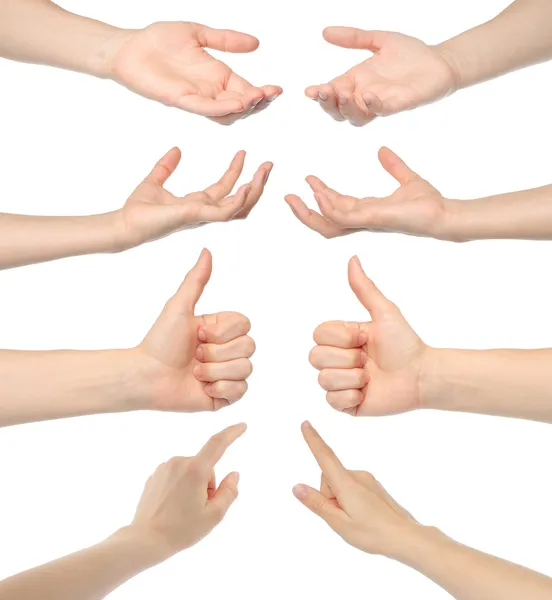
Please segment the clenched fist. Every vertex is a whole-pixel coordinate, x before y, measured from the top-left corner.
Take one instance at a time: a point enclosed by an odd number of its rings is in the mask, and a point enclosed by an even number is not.
[[[170,299],[156,322],[143,341],[135,350],[143,370],[149,374],[151,393],[151,409],[191,412],[217,410],[241,399],[247,389],[246,380],[252,372],[252,365],[249,359],[255,351],[254,341],[247,335],[251,326],[248,318],[239,313],[227,312],[199,316],[195,315],[195,307],[212,273],[212,257],[209,251],[203,250],[197,264],[188,274],[176,294]]]
[[[320,371],[319,378],[320,385],[326,390],[328,403],[337,410],[356,416],[372,416],[396,414],[417,408],[420,400],[420,378],[427,347],[409,325],[397,307],[382,294],[365,274],[357,257],[349,262],[349,282],[353,291],[373,319],[366,322],[352,322],[334,321],[323,323],[314,331],[314,339],[317,345],[310,353],[310,363]]]

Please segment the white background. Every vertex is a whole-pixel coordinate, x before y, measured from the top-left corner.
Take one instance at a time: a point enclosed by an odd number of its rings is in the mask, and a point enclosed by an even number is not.
[[[130,520],[145,481],[156,465],[173,455],[193,454],[211,434],[231,423],[247,420],[250,429],[220,463],[219,475],[235,469],[242,473],[241,496],[223,524],[199,545],[133,580],[112,595],[117,599],[235,598],[340,597],[445,599],[447,594],[408,568],[351,549],[293,498],[290,488],[297,482],[317,483],[319,473],[300,435],[299,423],[309,417],[349,467],[371,470],[397,499],[424,523],[435,525],[462,542],[552,575],[550,556],[552,534],[550,470],[552,435],[547,425],[473,415],[420,412],[387,418],[355,420],[330,409],[307,358],[315,326],[328,319],[366,320],[367,316],[347,286],[346,261],[356,252],[377,284],[400,308],[427,344],[450,347],[546,347],[552,343],[551,244],[516,241],[490,241],[460,245],[397,235],[365,233],[329,242],[300,225],[282,199],[286,193],[299,193],[313,204],[303,177],[315,173],[344,193],[379,196],[390,193],[396,185],[377,163],[376,150],[385,143],[449,197],[466,199],[550,183],[550,118],[552,65],[538,66],[462,92],[434,106],[380,120],[360,130],[334,122],[302,94],[306,85],[328,81],[368,55],[331,47],[321,37],[322,28],[330,24],[402,31],[434,44],[487,19],[506,6],[505,0],[473,2],[342,0],[338,3],[240,0],[211,2],[67,0],[64,7],[123,27],[141,27],[157,20],[189,20],[251,32],[261,39],[261,48],[251,56],[226,56],[228,63],[256,84],[282,84],[286,93],[265,113],[227,129],[138,97],[113,83],[48,68],[0,61],[0,211],[35,214],[89,214],[117,209],[165,151],[179,144],[185,157],[168,188],[182,195],[216,181],[237,149],[249,150],[246,178],[266,159],[276,164],[265,195],[247,222],[218,225],[180,234],[120,255],[77,258],[0,273],[0,346],[21,349],[129,347],[139,342],[204,245],[214,253],[214,276],[199,307],[200,311],[239,310],[251,318],[258,347],[248,394],[240,403],[215,415],[135,414],[90,417],[10,428],[0,432],[0,578],[97,542]]]

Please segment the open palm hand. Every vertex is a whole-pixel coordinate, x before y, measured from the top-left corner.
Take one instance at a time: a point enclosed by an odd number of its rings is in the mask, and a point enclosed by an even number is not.
[[[394,32],[368,31],[347,27],[329,27],[324,32],[324,37],[329,43],[346,48],[364,49],[373,52],[373,56],[326,84],[306,88],[306,95],[320,103],[321,107],[337,121],[347,121],[356,126],[363,126],[378,116],[390,115],[441,99],[456,89],[456,78],[453,68],[435,47],[429,46],[415,38]]]
[[[231,68],[205,51],[205,47],[217,50],[238,53],[251,52],[257,49],[259,42],[252,36],[234,31],[213,29],[199,24],[183,22],[159,22],[140,30],[116,34],[110,45],[113,50],[111,61],[112,78],[135,92],[146,97],[183,110],[207,117],[221,124],[228,125],[240,119],[263,110],[283,91],[277,86],[256,87],[233,72]]]
[[[412,170],[395,154],[387,148],[382,148],[379,153],[379,158],[382,165],[399,183],[400,187],[389,196],[382,198],[372,197],[358,198],[340,194],[315,176],[306,177],[322,214],[309,209],[299,197],[294,195],[286,195],[286,201],[298,219],[310,228],[328,238],[336,237],[363,230],[374,231],[399,232],[414,235],[439,237],[447,218],[447,202],[438,190]]]

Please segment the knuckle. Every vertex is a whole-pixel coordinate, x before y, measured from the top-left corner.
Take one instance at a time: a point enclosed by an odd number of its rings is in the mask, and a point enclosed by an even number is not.
[[[319,373],[318,378],[318,382],[321,387],[327,391],[331,391],[329,389],[331,385],[331,376],[328,372],[327,370],[324,370]]]
[[[309,356],[309,361],[312,366],[316,368],[320,363],[320,346],[316,346],[310,351]]]
[[[247,382],[243,381],[244,382],[239,382],[232,396],[231,400],[238,400],[242,398],[248,390],[248,386]]]
[[[253,367],[252,362],[248,359],[246,357],[244,364],[244,372],[245,378],[247,378],[251,375],[253,371]]]
[[[244,346],[244,351],[247,357],[250,357],[255,353],[256,349],[256,344],[254,340],[250,337],[248,335],[245,339]]]

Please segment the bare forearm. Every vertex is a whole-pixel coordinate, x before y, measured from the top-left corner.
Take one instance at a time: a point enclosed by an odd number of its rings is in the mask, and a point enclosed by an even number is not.
[[[6,58],[23,62],[43,64],[82,72],[101,77],[109,77],[109,66],[106,61],[110,38],[118,29],[103,23],[67,12],[48,0],[0,0],[0,55]]]
[[[420,390],[421,403],[424,408],[498,415],[552,423],[552,350],[485,350],[481,351],[436,349],[429,349],[422,372]]]
[[[99,215],[76,217],[46,217],[5,214],[0,214],[0,269],[3,269],[79,255],[119,251],[122,247],[118,229],[117,212]]]
[[[455,542],[437,530],[418,526],[407,535],[395,558],[426,576],[448,592],[457,600],[518,600],[522,598],[529,600],[548,600],[552,595],[552,579],[523,567],[467,547]]]
[[[552,239],[552,184],[538,188],[472,200],[462,201],[450,200],[446,201],[447,211],[441,238],[460,242],[481,239],[519,239],[548,240]]]
[[[0,600],[94,600],[100,600],[124,583],[141,572],[169,558],[171,552],[156,540],[142,535],[137,535],[128,528],[121,530],[100,544],[14,576],[0,583]]]
[[[498,16],[490,21],[461,34],[439,45],[439,48],[456,71],[458,87],[463,88],[533,64],[546,61],[552,58],[552,38],[549,33],[552,23],[552,3],[547,0],[517,0]]]
[[[130,411],[148,407],[148,391],[149,374],[135,356],[133,350],[114,350],[110,351],[49,351],[44,352],[0,351],[0,427],[30,422],[101,413]]]

